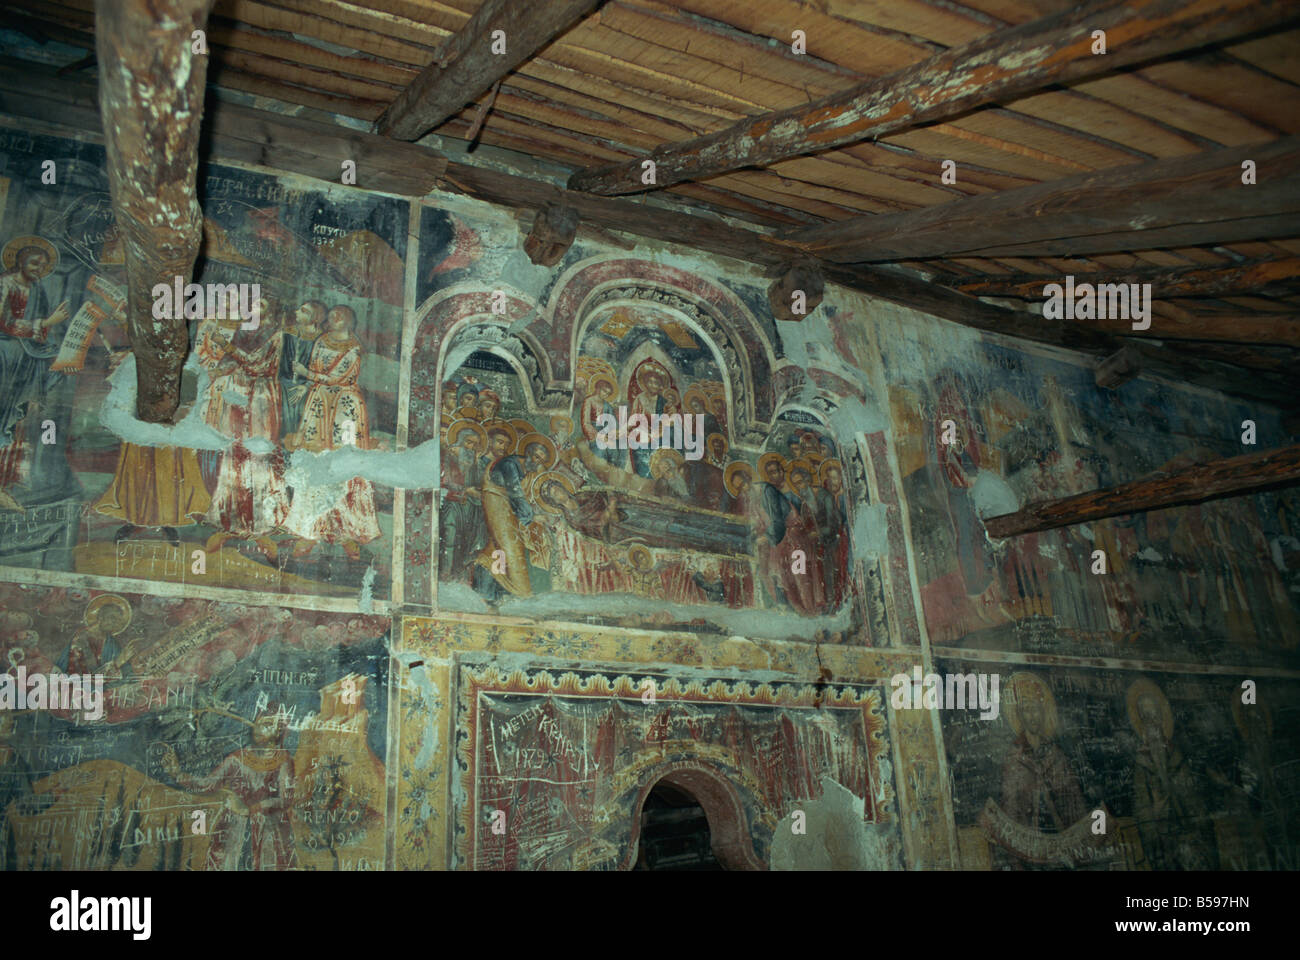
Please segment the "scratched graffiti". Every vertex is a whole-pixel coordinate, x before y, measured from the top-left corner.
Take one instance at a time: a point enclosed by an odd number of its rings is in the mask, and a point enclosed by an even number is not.
[[[862,800],[866,823],[889,822],[892,785],[879,766],[886,750],[880,689],[850,686],[832,692],[817,710],[813,687],[696,681],[686,684],[643,677],[535,673],[504,676],[493,667],[463,669],[461,758],[465,763],[458,852],[459,862],[470,869],[629,869],[640,805],[651,786],[666,776],[692,776],[716,786],[715,831],[732,828],[743,838],[741,855],[759,864],[768,861],[774,828],[802,801],[820,798],[823,777],[830,777]]]
[[[387,619],[246,606],[206,600],[0,585],[0,662],[36,670],[98,673],[106,676],[104,717],[91,723],[68,711],[0,711],[0,829],[4,869],[311,870],[381,869],[384,864]]]

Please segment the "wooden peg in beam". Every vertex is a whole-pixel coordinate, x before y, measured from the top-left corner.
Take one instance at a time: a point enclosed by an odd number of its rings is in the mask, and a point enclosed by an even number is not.
[[[1141,366],[1141,355],[1130,345],[1126,344],[1118,351],[1097,362],[1094,375],[1096,386],[1114,390],[1131,380],[1139,374]]]
[[[578,213],[572,208],[556,204],[549,204],[537,211],[531,230],[524,241],[524,249],[531,262],[537,265],[554,266],[560,261],[573,243],[580,220]]]
[[[802,260],[787,265],[769,288],[769,303],[776,319],[799,323],[815,310],[823,298],[824,282],[820,269],[812,261]]]

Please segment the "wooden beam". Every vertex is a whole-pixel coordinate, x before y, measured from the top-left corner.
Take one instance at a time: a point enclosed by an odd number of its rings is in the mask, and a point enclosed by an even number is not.
[[[461,30],[447,39],[432,60],[376,121],[375,132],[385,136],[414,141],[459,112],[468,103],[476,99],[596,7],[601,0],[485,0]]]
[[[1211,231],[1215,221],[1238,221],[1250,224],[1267,217],[1288,222],[1293,235],[1300,210],[1300,137],[1287,137],[1265,144],[1233,148],[1103,170],[1026,187],[967,198],[900,214],[870,215],[789,231],[784,239],[808,253],[838,262],[864,262],[969,255],[1004,243],[1020,249],[1035,247],[1035,241],[1054,241],[1074,255],[1092,235],[1128,233],[1128,249],[1145,249],[1155,245],[1141,238],[1150,230],[1188,225]],[[1242,184],[1243,161],[1256,163],[1257,183]]]
[[[1075,281],[1096,284],[1152,284],[1154,297],[1217,297],[1225,294],[1242,293],[1263,294],[1275,287],[1300,286],[1300,257],[1217,266],[1200,266],[1120,271],[1080,272]],[[1045,283],[1060,282],[1058,277],[1022,274],[968,278],[935,278],[940,282],[962,292],[975,296],[1008,297],[1040,299]]]
[[[656,166],[654,184],[642,183],[642,158],[578,171],[570,180],[570,188],[605,195],[633,193],[775,162],[956,117],[986,103],[1004,103],[1054,84],[1069,83],[1280,25],[1300,15],[1296,0],[1195,0],[1181,3],[1168,0],[1094,0],[1013,28],[996,31],[890,74],[793,108],[745,119],[719,132],[659,147],[648,155]],[[1093,30],[1105,29],[1109,42],[1104,55],[1093,53]]]
[[[513,209],[538,210],[552,203],[576,210],[583,225],[694,248],[767,267],[782,267],[800,254],[768,234],[647,202],[601,197],[570,191],[544,182],[448,160],[428,148],[354,132],[339,126],[238,107],[214,98],[205,126],[215,130],[208,139],[213,161],[272,162],[298,172],[315,170],[287,146],[311,144],[318,155],[331,158],[339,151],[384,144],[394,152],[392,173],[366,173],[371,164],[358,164],[359,184],[391,192],[422,195],[434,186]],[[1124,339],[1072,323],[1050,321],[1025,311],[1012,311],[893,268],[817,262],[825,280],[974,329],[1106,357],[1121,349]],[[94,84],[77,77],[56,77],[53,68],[0,57],[0,115],[101,134]],[[1201,357],[1176,344],[1136,343],[1146,372],[1286,408],[1300,403],[1285,371],[1247,370],[1226,361]],[[330,182],[338,181],[331,161],[320,166],[319,175]],[[411,169],[415,182],[405,188],[399,178],[403,164]],[[259,143],[285,143],[283,149],[261,155]],[[243,129],[251,140],[237,139]]]
[[[181,369],[190,345],[185,318],[155,319],[152,292],[157,284],[173,285],[178,276],[188,283],[202,238],[202,216],[195,190],[200,125],[203,114],[208,55],[192,53],[192,32],[203,29],[212,0],[96,0],[96,42],[101,116],[111,118],[105,142],[112,208],[124,242],[127,283],[127,327],[137,365],[137,418],[149,422],[169,422],[178,406]]]
[[[1158,472],[1128,483],[1067,497],[1033,503],[1014,513],[989,518],[984,521],[989,536],[1003,538],[1138,512],[1240,495],[1254,491],[1300,484],[1300,444],[1279,449],[1208,462],[1172,472]]]

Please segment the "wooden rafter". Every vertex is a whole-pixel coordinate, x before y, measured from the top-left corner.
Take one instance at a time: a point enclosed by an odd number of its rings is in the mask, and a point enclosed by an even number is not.
[[[1300,484],[1300,444],[1284,448],[1213,461],[1170,472],[1158,472],[1131,482],[1072,496],[1029,504],[1017,512],[989,518],[984,521],[989,536],[1003,538],[1138,512],[1235,496],[1259,490]]]
[[[192,52],[192,33],[203,28],[212,0],[96,0],[96,49],[99,68],[99,103],[102,116],[111,118],[105,142],[112,207],[124,244],[127,285],[127,327],[136,361],[138,418],[148,422],[169,422],[178,405],[181,369],[190,345],[184,317],[156,319],[151,294],[157,284],[173,285],[177,276],[188,282],[202,239],[202,216],[195,190],[200,126],[204,107],[207,54]]]
[[[542,2],[519,2],[515,0],[485,0],[464,27],[445,42],[433,60],[377,119],[375,129],[380,135],[414,141],[461,110],[593,9],[601,0],[546,0]]]
[[[578,171],[570,180],[570,188],[605,195],[633,193],[788,159],[953,118],[981,105],[1011,100],[1057,84],[1069,83],[1280,25],[1300,15],[1296,0],[1199,0],[1176,4],[1165,0],[1100,0],[1046,16],[1027,24],[990,34],[885,76],[797,107],[745,119],[721,131],[657,148],[648,155],[656,166],[654,183],[643,183],[642,158]],[[1111,38],[1105,55],[1094,54],[1092,30],[1105,29]]]
[[[1054,255],[1033,253],[1040,244],[1059,244],[1072,254],[1098,237],[1124,235],[1126,244],[1110,249],[1145,249],[1159,244],[1135,238],[1167,228],[1201,232],[1206,243],[1219,239],[1216,231],[1222,222],[1254,224],[1253,240],[1274,220],[1283,235],[1294,234],[1300,206],[1300,137],[1287,137],[1271,142],[1113,168],[1026,187],[978,196],[899,214],[866,216],[790,231],[784,238],[809,253],[838,262],[864,262],[965,255],[1006,244],[1025,251],[1024,255]],[[1243,162],[1255,163],[1256,183],[1243,184]]]

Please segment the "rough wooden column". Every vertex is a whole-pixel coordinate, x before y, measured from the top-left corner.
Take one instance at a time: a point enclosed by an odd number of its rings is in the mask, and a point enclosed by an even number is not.
[[[202,216],[195,194],[197,155],[208,55],[192,53],[192,32],[203,29],[213,0],[96,0],[96,48],[99,67],[100,95],[113,209],[124,243],[128,288],[127,327],[136,359],[138,419],[150,422],[168,422],[178,406],[181,369],[190,344],[185,319],[154,319],[151,292],[158,283],[174,284],[176,275],[188,282],[202,238]]]

